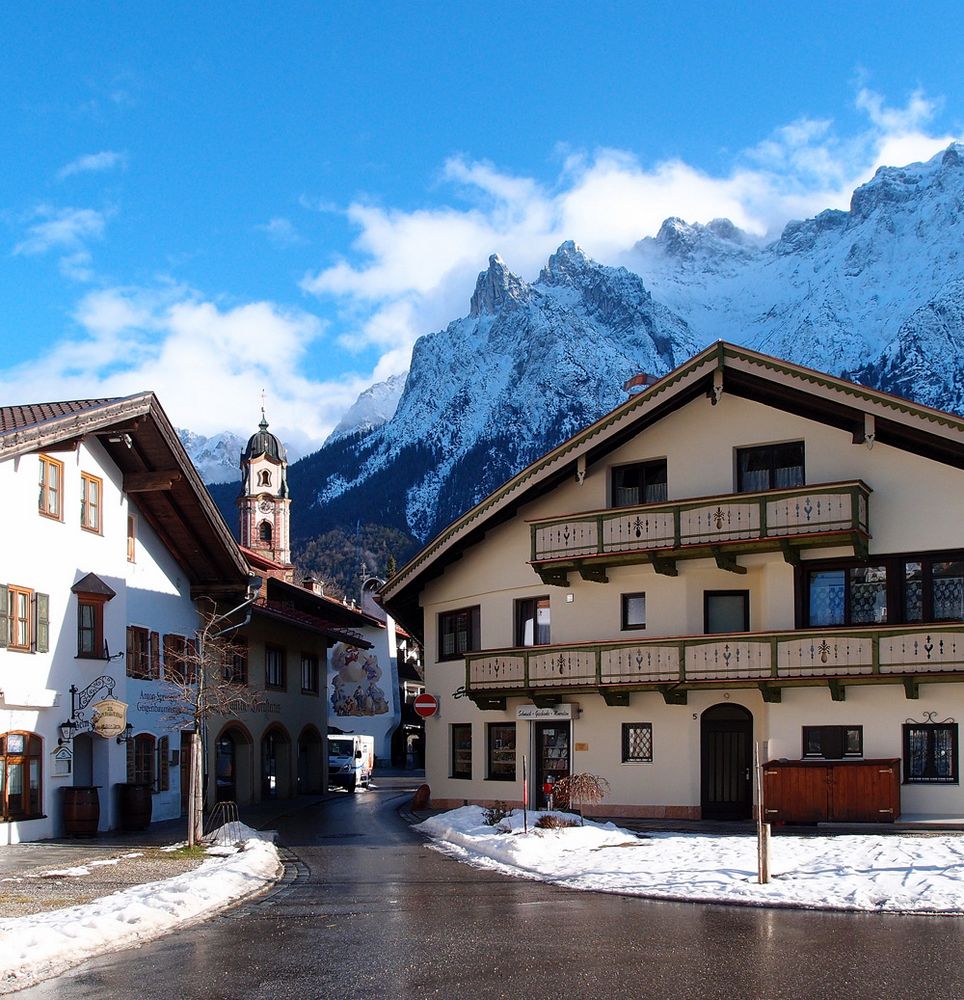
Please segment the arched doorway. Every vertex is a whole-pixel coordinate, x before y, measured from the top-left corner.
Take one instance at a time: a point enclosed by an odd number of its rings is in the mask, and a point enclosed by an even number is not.
[[[275,725],[268,729],[261,740],[261,768],[262,782],[261,799],[287,798],[291,796],[290,737],[281,725]]]
[[[753,718],[751,712],[738,704],[720,703],[704,711],[701,717],[701,814],[703,819],[733,820],[750,818],[752,814],[752,756]]]
[[[297,794],[317,794],[323,792],[323,741],[318,729],[312,725],[304,727],[298,741],[297,782]]]
[[[251,760],[251,736],[239,723],[231,723],[223,729],[215,741],[214,784],[215,801],[231,801],[241,804],[247,804],[252,801]]]

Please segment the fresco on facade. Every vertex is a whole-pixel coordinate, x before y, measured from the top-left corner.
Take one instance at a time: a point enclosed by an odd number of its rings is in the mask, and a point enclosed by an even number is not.
[[[384,714],[389,711],[388,699],[379,684],[382,674],[375,651],[358,649],[338,642],[333,648],[331,661],[332,677],[331,708],[334,715],[343,717],[354,716],[372,716]]]

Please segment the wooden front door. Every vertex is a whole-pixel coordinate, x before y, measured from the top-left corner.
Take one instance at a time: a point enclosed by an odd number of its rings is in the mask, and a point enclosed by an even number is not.
[[[721,704],[704,711],[701,720],[701,813],[703,819],[722,819],[727,820],[746,819],[752,817],[752,737],[753,725],[751,712],[737,705]]]

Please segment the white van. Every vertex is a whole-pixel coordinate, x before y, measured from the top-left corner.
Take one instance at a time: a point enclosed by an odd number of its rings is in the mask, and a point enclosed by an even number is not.
[[[345,734],[345,735],[328,735],[329,784],[345,788],[352,792],[359,786],[368,787],[374,767],[374,736]]]

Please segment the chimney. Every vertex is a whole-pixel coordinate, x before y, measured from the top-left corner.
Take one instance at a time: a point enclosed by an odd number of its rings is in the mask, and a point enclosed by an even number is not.
[[[311,577],[304,577],[302,583],[303,588],[318,596],[324,596],[324,584]]]
[[[645,389],[659,381],[659,377],[645,373],[638,373],[625,381],[622,387],[625,392],[632,394],[634,390]]]

